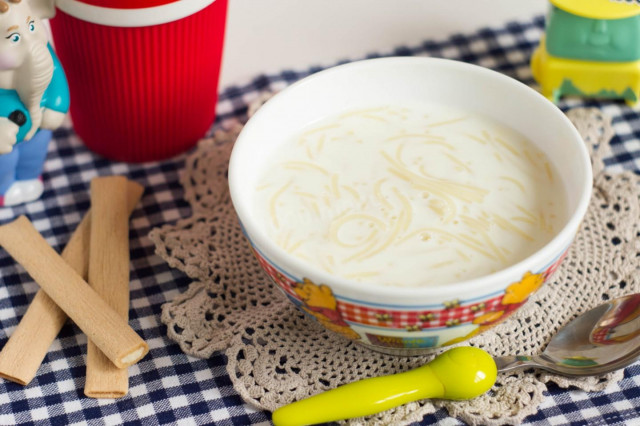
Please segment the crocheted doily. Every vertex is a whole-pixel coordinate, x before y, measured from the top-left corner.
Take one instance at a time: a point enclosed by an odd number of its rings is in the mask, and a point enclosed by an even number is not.
[[[182,178],[186,198],[192,207],[193,217],[153,230],[150,235],[159,256],[194,280],[188,290],[163,306],[162,318],[171,339],[177,342],[185,353],[202,358],[210,357],[215,351],[224,351],[228,359],[227,369],[235,389],[246,402],[260,409],[273,410],[283,405],[355,380],[405,371],[428,362],[434,356],[398,357],[377,353],[328,332],[301,313],[274,287],[255,259],[242,233],[229,197],[226,174],[230,150],[241,126],[237,124],[230,129],[201,142],[197,150],[188,158]],[[640,206],[639,177],[630,172],[611,174],[604,171],[602,161],[613,133],[609,119],[595,109],[576,109],[568,113],[590,148],[594,169],[594,192],[586,217],[566,259],[551,280],[508,320],[467,342],[496,356],[539,353],[559,328],[581,313],[610,299],[640,291]],[[586,391],[603,390],[610,382],[622,379],[622,371],[598,377],[570,378],[533,370],[502,373],[491,391],[471,401],[427,400],[408,404],[364,419],[351,420],[349,424],[408,424],[443,406],[451,415],[472,424],[494,424],[517,423],[538,410],[548,381],[563,387],[575,386]]]

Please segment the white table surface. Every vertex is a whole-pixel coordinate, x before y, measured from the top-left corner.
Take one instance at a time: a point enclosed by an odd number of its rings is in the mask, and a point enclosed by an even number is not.
[[[220,89],[250,82],[253,77],[265,73],[273,73],[286,69],[306,69],[314,65],[331,65],[343,59],[354,59],[362,57],[369,53],[389,51],[396,46],[414,46],[426,40],[441,39],[456,33],[467,34],[487,26],[494,27],[504,25],[507,21],[528,19],[546,12],[549,3],[545,0],[448,0],[444,1],[426,0],[229,0],[229,5],[224,55],[221,73]]]

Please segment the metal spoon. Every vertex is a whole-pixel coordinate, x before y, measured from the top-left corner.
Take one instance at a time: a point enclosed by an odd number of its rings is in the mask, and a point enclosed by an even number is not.
[[[342,386],[280,408],[273,413],[273,421],[276,426],[306,425],[370,415],[416,400],[431,398],[464,400],[476,397],[491,389],[498,373],[520,368],[537,368],[568,376],[600,375],[625,367],[640,357],[640,294],[633,294],[603,304],[577,317],[560,330],[551,340],[542,354],[533,356],[509,356],[493,358],[483,350],[472,347],[460,347],[444,352],[426,365],[404,373],[367,379]]]
[[[551,340],[541,355],[533,356],[508,356],[494,358],[499,372],[504,372],[521,368],[537,368],[568,376],[584,376],[604,374],[625,367],[640,357],[640,294],[634,294],[613,300],[597,307],[579,316],[562,328]]]

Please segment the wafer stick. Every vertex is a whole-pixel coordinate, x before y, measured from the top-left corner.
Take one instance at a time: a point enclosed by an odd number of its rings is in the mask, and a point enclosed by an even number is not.
[[[93,213],[91,228],[89,267],[89,285],[123,318],[128,321],[129,299],[129,262],[128,215],[126,209],[126,178],[117,176],[95,178],[91,183],[91,202]],[[87,355],[85,395],[94,398],[120,398],[128,393],[128,369],[119,369],[102,353],[91,339],[88,343]]]
[[[43,290],[39,289],[16,329],[0,352],[0,377],[10,380],[26,386],[32,380],[45,357],[49,348],[65,323],[68,317]],[[63,251],[61,256],[84,280],[88,279],[89,248],[91,215],[89,210],[74,232]],[[134,182],[127,182],[127,206],[129,214],[133,211],[144,190],[142,186]]]
[[[128,367],[142,358],[148,351],[148,346],[136,333],[84,280],[51,248],[26,217],[22,216],[12,222],[0,227],[0,244],[17,262],[21,264],[46,293],[76,324],[89,338],[93,340],[114,364],[120,368]]]

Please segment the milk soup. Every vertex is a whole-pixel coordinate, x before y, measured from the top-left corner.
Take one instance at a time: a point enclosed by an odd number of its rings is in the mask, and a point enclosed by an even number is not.
[[[407,287],[445,284],[484,276],[521,261],[548,243],[566,220],[565,194],[563,184],[548,158],[522,135],[488,117],[438,105],[422,105],[418,107],[384,106],[350,111],[318,121],[282,144],[267,162],[255,191],[254,208],[259,209],[263,227],[274,242],[287,252],[334,275],[357,281]]]

